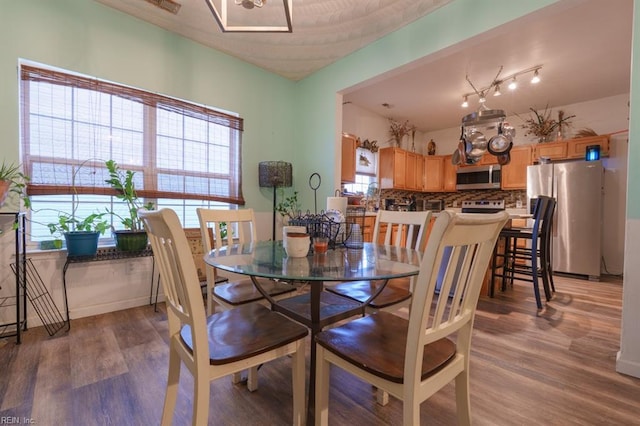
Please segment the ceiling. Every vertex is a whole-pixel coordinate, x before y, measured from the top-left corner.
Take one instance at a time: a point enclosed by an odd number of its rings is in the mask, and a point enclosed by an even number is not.
[[[487,96],[487,106],[492,109],[504,109],[508,115],[527,113],[530,107],[538,109],[567,105],[610,96],[629,93],[633,0],[604,1],[600,0],[564,0],[542,10],[509,23],[372,80],[344,90],[344,102],[355,104],[382,116],[410,122],[425,132],[458,126],[462,116],[478,109],[477,96],[469,97],[469,108],[461,109],[462,95],[473,91],[465,76],[479,89],[490,85],[502,65],[502,77],[541,64],[541,83],[529,85],[530,74],[519,76],[519,88],[512,92],[503,87],[501,97]],[[222,33],[204,0],[177,0],[182,6],[176,16],[144,0],[95,0],[290,79],[298,80],[449,2],[451,0],[293,0],[293,33],[275,34]]]
[[[173,14],[151,3],[158,0],[95,0],[101,3],[223,52],[292,80],[299,80],[380,38],[400,28],[451,1],[445,0],[293,0],[293,33],[222,33],[205,0],[172,0],[181,5],[177,14]],[[248,10],[230,3],[230,21],[232,11],[239,10],[249,14],[277,13],[283,9],[282,0],[268,0],[264,8]],[[274,22],[282,22],[278,14]],[[213,0],[218,6],[223,0]],[[269,9],[279,2],[279,8]]]

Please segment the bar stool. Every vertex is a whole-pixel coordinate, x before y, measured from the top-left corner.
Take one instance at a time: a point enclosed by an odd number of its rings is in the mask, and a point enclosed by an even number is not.
[[[551,254],[551,229],[553,213],[555,209],[555,201],[552,197],[540,196],[536,201],[534,212],[534,222],[532,228],[506,228],[501,231],[499,237],[505,245],[502,253],[499,248],[503,244],[496,244],[492,266],[492,284],[489,296],[493,296],[493,282],[496,277],[502,278],[502,290],[506,289],[506,283],[512,284],[514,279],[531,281],[532,283],[538,309],[542,309],[542,305],[539,287],[539,277],[543,279],[543,287],[547,301],[551,299],[551,288],[555,290],[552,279]],[[520,246],[517,241],[524,240],[529,243],[524,246]]]

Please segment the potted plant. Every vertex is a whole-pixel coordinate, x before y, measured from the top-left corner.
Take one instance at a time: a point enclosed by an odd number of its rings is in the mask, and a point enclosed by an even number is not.
[[[113,232],[117,248],[123,251],[140,251],[147,247],[148,238],[142,222],[138,216],[139,209],[153,210],[154,206],[151,202],[144,204],[138,198],[135,187],[134,178],[135,172],[128,170],[122,171],[114,160],[107,160],[106,164],[109,174],[109,179],[105,181],[117,192],[116,197],[126,203],[128,214],[124,215],[119,214],[113,210],[107,210],[109,214],[119,218],[125,230],[113,230]]]
[[[81,220],[69,214],[63,213],[58,214],[58,222],[50,223],[47,225],[52,235],[61,235],[65,238],[68,256],[95,256],[100,235],[104,233],[109,227],[109,223],[104,217],[105,213],[93,213]]]
[[[300,207],[298,201],[298,192],[294,190],[293,194],[285,198],[277,204],[275,209],[281,216],[283,225],[285,225],[292,219],[300,215]]]
[[[29,206],[29,199],[25,196],[26,184],[28,182],[29,178],[22,173],[19,166],[14,164],[3,161],[0,165],[0,207],[3,206],[8,194],[12,192],[18,194],[23,200],[27,209]]]

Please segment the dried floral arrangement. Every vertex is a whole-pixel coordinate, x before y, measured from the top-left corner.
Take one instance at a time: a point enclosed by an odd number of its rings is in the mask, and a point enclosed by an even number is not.
[[[525,136],[533,135],[537,137],[539,142],[549,141],[554,132],[561,134],[563,126],[564,127],[572,126],[570,120],[576,116],[574,115],[566,116],[563,110],[558,110],[558,118],[557,120],[551,117],[552,112],[546,105],[544,111],[540,112],[531,107],[530,109],[534,115],[531,118],[524,120],[523,130],[525,128]]]
[[[403,138],[410,133],[415,132],[416,128],[414,125],[410,124],[408,120],[403,122],[399,122],[395,120],[390,118],[389,121],[390,126],[389,130],[389,134],[391,137],[388,141],[394,141],[398,147]]]

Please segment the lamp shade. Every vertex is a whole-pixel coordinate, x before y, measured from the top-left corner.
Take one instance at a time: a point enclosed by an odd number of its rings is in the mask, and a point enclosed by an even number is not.
[[[259,187],[288,187],[292,186],[292,167],[291,163],[280,161],[267,161],[259,163]]]

